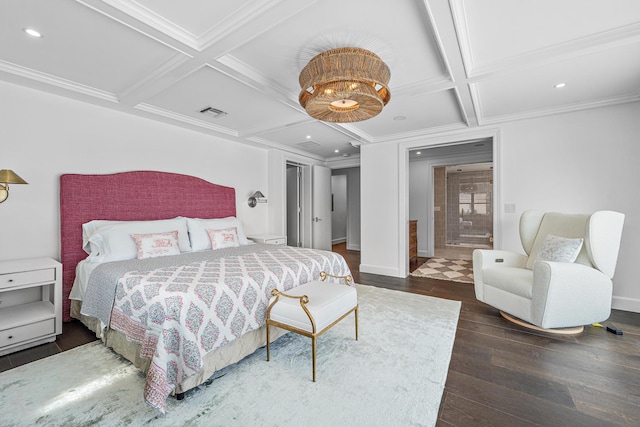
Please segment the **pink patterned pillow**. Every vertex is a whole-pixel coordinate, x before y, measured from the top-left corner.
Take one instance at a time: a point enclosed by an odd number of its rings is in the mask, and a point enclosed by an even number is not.
[[[181,254],[178,241],[178,232],[176,229],[175,231],[158,233],[140,234],[131,234],[134,240],[137,248],[137,258],[141,259]]]
[[[206,230],[209,236],[213,250],[231,247],[236,247],[240,245],[236,226],[219,230],[211,229]]]

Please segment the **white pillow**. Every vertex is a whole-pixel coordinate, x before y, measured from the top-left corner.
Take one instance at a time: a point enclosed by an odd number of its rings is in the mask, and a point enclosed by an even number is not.
[[[208,229],[206,230],[210,238],[211,244],[213,250],[232,247],[240,246],[236,227],[231,227],[224,229],[218,230]]]
[[[145,221],[109,221],[97,220],[83,225],[83,233],[93,233],[86,239],[91,253],[87,259],[93,262],[105,262],[137,259],[138,253],[132,234],[144,234],[169,232],[177,230],[179,248],[181,252],[190,252],[191,248],[187,228],[186,219],[178,217],[173,219]]]
[[[192,250],[195,251],[208,250],[212,249],[211,241],[207,231],[208,229],[215,230],[220,230],[235,227],[237,231],[238,239],[240,245],[247,245],[249,242],[245,235],[241,221],[235,217],[225,217],[227,218],[210,219],[186,218]]]
[[[535,261],[565,262],[572,263],[575,261],[579,254],[583,244],[583,238],[565,238],[549,234],[545,238]]]
[[[141,259],[180,254],[180,250],[178,242],[178,231],[174,230],[175,231],[161,233],[139,234],[131,234],[137,248],[137,258]]]

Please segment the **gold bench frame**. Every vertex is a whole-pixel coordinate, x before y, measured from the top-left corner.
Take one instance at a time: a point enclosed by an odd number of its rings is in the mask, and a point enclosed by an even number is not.
[[[316,356],[317,338],[343,319],[351,313],[355,312],[355,337],[358,341],[358,304],[322,330],[317,332],[315,320],[306,306],[309,302],[308,296],[304,295],[298,296],[286,294],[274,288],[270,294],[276,298],[270,304],[267,310],[266,328],[267,350],[267,361],[270,361],[270,325],[274,326],[308,337],[312,339],[313,382],[316,382]],[[293,299],[298,299],[302,308],[307,315],[311,323],[312,329],[312,333],[280,322],[271,320],[270,315],[272,307],[276,304],[281,296]],[[343,279],[346,286],[350,286],[353,281],[352,276],[335,276],[324,272],[320,272],[320,277],[321,281],[325,281],[327,277],[339,279]]]

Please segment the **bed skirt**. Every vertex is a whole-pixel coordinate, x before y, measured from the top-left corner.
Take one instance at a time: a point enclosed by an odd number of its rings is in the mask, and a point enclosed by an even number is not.
[[[217,371],[225,367],[236,363],[254,352],[259,348],[266,345],[266,325],[249,332],[235,340],[206,354],[203,358],[204,367],[199,373],[186,379],[176,387],[173,394],[183,393],[205,382]],[[108,328],[105,334],[101,333],[100,323],[98,319],[81,314],[81,301],[71,300],[71,317],[80,321],[100,338],[107,347],[128,360],[141,371],[146,374],[149,368],[151,360],[140,357],[141,345],[128,341],[122,333]],[[272,328],[270,338],[271,342],[288,332],[279,328]]]

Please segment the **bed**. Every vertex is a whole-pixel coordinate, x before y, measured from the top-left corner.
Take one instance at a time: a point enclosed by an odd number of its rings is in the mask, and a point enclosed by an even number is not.
[[[337,253],[282,246],[252,244],[245,239],[240,225],[220,230],[207,229],[209,246],[219,244],[220,249],[203,249],[202,225],[236,220],[235,190],[186,175],[149,171],[136,171],[105,175],[64,174],[60,179],[61,258],[63,266],[64,320],[79,319],[109,347],[130,361],[147,375],[143,398],[152,406],[164,412],[169,394],[180,395],[206,381],[217,371],[240,360],[266,344],[265,321],[266,309],[271,289],[276,288],[285,291],[312,280],[318,280],[320,270],[336,276],[349,276],[350,272],[344,259]],[[140,260],[129,257],[111,258],[88,244],[99,240],[88,239],[91,223],[100,225],[93,234],[105,240],[112,223],[120,231],[120,220],[125,228],[160,223],[164,225],[185,222],[187,227],[161,233],[133,234]],[[147,256],[143,249],[151,237],[165,241],[163,256]],[[222,243],[229,228],[235,236],[232,244]],[[285,331],[275,330],[271,340],[278,338]],[[192,245],[194,250],[184,250],[183,245]]]

